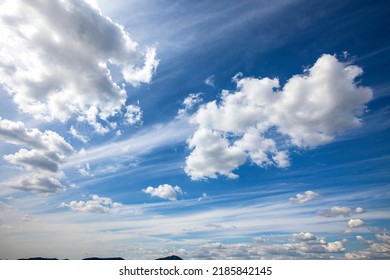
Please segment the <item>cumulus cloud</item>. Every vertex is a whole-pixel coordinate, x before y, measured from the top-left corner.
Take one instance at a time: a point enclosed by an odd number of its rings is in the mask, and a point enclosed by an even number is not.
[[[37,129],[27,129],[21,121],[15,122],[3,119],[0,118],[0,138],[9,143],[28,148],[29,150],[23,148],[18,152],[16,154],[3,156],[6,160],[14,164],[23,166],[29,168],[36,168],[54,172],[58,171],[58,164],[62,162],[65,158],[67,156],[71,155],[74,151],[73,147],[68,143],[59,135],[56,132],[49,130],[42,132]]]
[[[302,232],[298,234],[293,234],[293,236],[292,240],[296,242],[307,241],[316,240],[317,238],[313,233],[307,232]]]
[[[386,243],[390,244],[390,236],[389,236],[385,234],[376,234],[375,236],[378,240],[383,242]]]
[[[357,214],[360,214],[365,212],[365,210],[363,208],[359,207],[358,207],[353,211]]]
[[[188,141],[189,147],[192,151],[186,160],[186,173],[193,179],[215,178],[218,174],[233,178],[238,177],[232,172],[248,159],[260,167],[264,167],[272,165],[282,168],[287,168],[290,164],[288,152],[284,147],[312,148],[329,143],[339,134],[362,124],[359,118],[365,110],[365,105],[372,97],[372,90],[358,85],[354,80],[363,73],[362,69],[353,65],[346,65],[338,61],[333,55],[322,55],[311,68],[305,70],[304,74],[291,77],[281,89],[278,79],[262,78],[246,78],[241,75],[236,75],[233,80],[237,83],[237,90],[233,92],[223,90],[220,101],[215,100],[202,105],[192,117],[190,121],[199,127]],[[208,143],[203,136],[212,137],[214,142],[219,143],[217,148],[208,149]],[[230,154],[228,161],[222,161],[222,154]]]
[[[190,175],[192,179],[202,179],[206,177],[213,178],[217,178],[217,174],[224,175],[230,178],[237,178],[238,176],[230,171],[240,165],[245,161],[246,155],[241,149],[235,146],[229,146],[229,141],[223,137],[216,131],[206,129],[202,128],[197,130],[188,143],[189,147],[194,150],[188,158],[187,156],[186,163],[185,172]]]
[[[117,211],[123,208],[122,204],[117,202],[113,202],[111,198],[105,197],[99,197],[99,196],[95,194],[96,195],[92,195],[91,200],[85,201],[72,201],[68,203],[61,203],[60,207],[67,207],[74,211],[78,212],[91,213],[108,213]]]
[[[294,197],[289,198],[290,201],[300,204],[303,204],[308,202],[317,198],[319,198],[320,195],[313,191],[310,190],[306,191],[302,194],[298,194]]]
[[[362,226],[365,224],[364,221],[363,221],[360,219],[351,219],[347,222],[347,226],[350,228],[354,228]]]
[[[261,238],[257,239],[253,239],[253,243],[239,243],[235,244],[209,243],[204,244],[189,252],[188,251],[184,252],[186,258],[203,259],[258,259],[262,258],[271,259],[312,259],[335,258],[346,250],[342,241],[328,242],[323,238],[317,237],[310,233],[302,233],[293,235],[293,238],[298,237],[298,239],[292,243],[287,243],[267,244],[268,241]],[[299,237],[304,237],[301,240]]]
[[[0,32],[2,36],[0,51],[0,82],[12,96],[14,102],[20,110],[31,115],[35,118],[46,121],[58,120],[64,122],[74,116],[80,121],[85,121],[92,125],[98,133],[105,134],[109,129],[106,125],[111,117],[121,115],[127,99],[127,94],[123,86],[116,83],[111,76],[111,68],[122,74],[124,81],[136,86],[150,81],[158,64],[155,48],[140,49],[138,45],[121,26],[102,14],[97,7],[93,7],[84,1],[36,0],[32,1],[10,0],[3,1],[0,7]]]
[[[72,146],[62,137],[53,131],[47,130],[43,132],[37,129],[29,129],[21,122],[15,122],[0,118],[0,139],[23,148],[14,154],[4,155],[3,158],[12,164],[23,167],[25,169],[34,173],[34,177],[22,177],[12,182],[5,183],[14,188],[27,191],[34,191],[39,193],[54,192],[64,188],[58,179],[63,176],[58,166],[69,156],[75,152]]]
[[[141,108],[137,105],[129,105],[127,106],[126,107],[126,112],[124,116],[126,124],[134,125],[141,122],[142,116],[142,112]]]
[[[15,180],[6,182],[4,184],[9,187],[23,191],[34,192],[39,194],[43,194],[54,193],[64,189],[65,188],[58,178],[57,174],[50,175],[46,174],[33,174],[30,176],[24,176]]]
[[[255,237],[251,240],[255,243],[262,243],[266,242],[266,239],[265,239],[261,237]]]
[[[356,239],[360,242],[368,245],[368,248],[358,251],[356,251],[345,254],[346,259],[390,259],[390,237],[385,234],[376,234],[375,236],[379,242],[376,242],[372,240],[368,240],[361,236],[356,236]]]
[[[360,243],[367,244],[372,244],[375,242],[371,240],[367,240],[362,236],[358,236],[360,235],[356,236],[356,238]]]
[[[174,187],[168,184],[165,184],[161,185],[156,188],[154,188],[150,186],[145,189],[141,190],[144,192],[151,195],[153,197],[158,197],[163,199],[167,199],[172,201],[176,200],[176,198],[177,194],[182,193],[183,193],[180,187],[178,186],[174,186]]]
[[[55,132],[49,130],[42,132],[37,129],[27,129],[23,123],[19,121],[15,122],[8,120],[0,118],[0,138],[9,143],[38,150],[45,150],[52,151],[58,153],[60,158],[64,155],[72,154],[74,151],[71,145],[65,141],[62,137]]]
[[[184,116],[185,115],[198,104],[202,102],[203,100],[201,96],[202,96],[202,93],[191,93],[183,100],[182,105],[184,108],[179,109],[177,115],[179,118]]]
[[[327,217],[331,217],[342,216],[347,217],[351,215],[352,211],[350,208],[346,207],[334,206],[329,209],[323,210],[319,210],[318,213],[319,215]]]

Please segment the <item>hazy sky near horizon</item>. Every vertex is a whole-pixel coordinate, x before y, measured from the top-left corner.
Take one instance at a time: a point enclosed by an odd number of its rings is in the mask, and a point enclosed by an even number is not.
[[[385,1],[321,1],[285,0],[203,1],[174,0],[91,1],[0,0],[0,247],[0,260],[39,256],[76,259],[92,256],[109,257],[120,256],[126,259],[151,259],[172,254],[188,259],[390,259],[389,117],[390,111],[390,83],[389,4]]]

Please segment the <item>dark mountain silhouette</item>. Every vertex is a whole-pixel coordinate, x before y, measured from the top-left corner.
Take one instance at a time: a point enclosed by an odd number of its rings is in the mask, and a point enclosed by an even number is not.
[[[170,256],[156,259],[157,260],[183,260],[183,259],[177,256],[173,255]]]
[[[119,257],[106,258],[92,257],[87,257],[89,258],[85,258],[81,260],[124,260],[123,258]]]
[[[60,259],[54,258],[49,258],[37,257],[34,257],[30,258],[22,258],[17,260],[58,260]]]
[[[88,257],[81,260],[124,260],[123,258],[119,257],[104,258],[96,257]],[[55,258],[33,257],[31,258],[21,258],[17,260],[58,260],[60,259]],[[156,259],[157,260],[183,260],[183,259],[177,256],[173,255],[165,257]],[[67,259],[62,259],[65,260],[69,260]]]

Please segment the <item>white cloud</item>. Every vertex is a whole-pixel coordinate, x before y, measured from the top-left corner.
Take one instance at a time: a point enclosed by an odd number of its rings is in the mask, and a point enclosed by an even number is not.
[[[11,206],[0,200],[0,209],[7,209],[11,208]]]
[[[365,249],[358,251],[347,253],[345,255],[346,259],[389,259],[390,257],[390,243],[386,235],[376,235],[377,239],[382,242],[381,243],[377,243],[371,240],[367,240],[360,236],[357,236],[357,239],[361,242],[369,245],[369,247]]]
[[[261,237],[255,237],[251,240],[255,243],[262,243],[266,242],[266,239],[265,239]]]
[[[367,244],[372,244],[375,242],[371,240],[367,240],[362,236],[358,236],[360,235],[356,236],[356,238],[360,243]]]
[[[198,200],[199,202],[207,198],[208,197],[206,193],[203,193],[201,197],[198,198]]]
[[[58,166],[57,162],[46,155],[40,151],[34,149],[29,151],[25,149],[20,149],[19,152],[12,155],[8,155],[4,156],[4,159],[11,163],[15,165],[23,166],[27,169],[39,169],[51,172],[58,172]],[[55,153],[53,156],[56,157]]]
[[[214,80],[214,75],[210,75],[212,76],[207,77],[205,81],[203,82],[207,85],[213,87],[215,87]]]
[[[359,207],[358,206],[355,210],[355,213],[358,214],[364,213],[365,211],[363,208]]]
[[[180,187],[178,186],[176,186],[174,187],[168,184],[164,184],[162,185],[161,185],[156,188],[154,188],[150,186],[145,189],[141,190],[144,192],[151,195],[153,197],[158,197],[163,199],[167,199],[172,201],[176,200],[176,197],[178,193],[183,193]]]
[[[54,193],[62,190],[65,188],[56,176],[57,174],[52,175],[44,174],[34,174],[30,176],[24,176],[19,178],[12,181],[5,182],[4,184],[9,187],[20,190],[25,191],[33,192],[41,194]]]
[[[352,211],[350,208],[346,207],[334,206],[329,209],[325,210],[322,210],[318,211],[318,214],[326,217],[331,217],[342,216],[347,217],[351,215]]]
[[[124,116],[126,124],[134,125],[141,122],[142,116],[142,111],[140,107],[136,105],[129,105],[127,106],[126,107],[126,112]]]
[[[246,157],[244,152],[236,146],[229,146],[228,140],[222,136],[219,132],[206,129],[198,129],[188,142],[189,148],[194,149],[191,154],[191,155],[186,158],[186,163],[185,172],[190,175],[192,179],[204,179],[205,177],[216,178],[217,174],[224,175],[230,178],[237,178],[237,175],[230,171],[243,163]]]
[[[0,9],[0,32],[3,38],[0,50],[0,82],[13,97],[13,100],[20,110],[38,119],[48,121],[58,120],[64,122],[74,116],[80,121],[85,121],[94,127],[97,132],[103,134],[108,131],[108,118],[121,114],[121,110],[125,105],[127,94],[125,90],[113,81],[110,71],[113,67],[121,72],[125,81],[137,86],[150,81],[158,63],[155,48],[140,50],[137,43],[132,40],[124,28],[103,15],[97,7],[92,7],[84,1],[73,0],[67,1],[33,1],[9,0],[2,3]]]
[[[258,244],[248,243],[227,244],[219,243],[207,243],[197,247],[191,251],[185,251],[183,256],[186,258],[203,259],[264,259],[262,258],[271,259],[310,259],[335,258],[339,254],[346,251],[342,241],[328,242],[324,239],[322,239],[310,234],[310,240],[298,240],[294,243],[281,243],[267,244],[269,240],[253,238],[253,242]]]
[[[60,165],[64,162],[66,158],[74,153],[74,148],[55,132],[48,130],[42,132],[37,129],[27,129],[22,122],[16,122],[5,120],[0,118],[0,138],[9,143],[22,147],[19,151],[13,154],[3,156],[4,159],[14,165],[21,166],[27,170],[34,173],[33,177],[22,177],[11,182],[6,182],[6,184],[14,188],[27,191],[34,191],[40,193],[57,191],[63,188],[62,184],[57,180],[64,175],[60,172]]]
[[[21,221],[26,222],[37,222],[40,220],[32,218],[31,219],[30,215],[26,214],[21,218]]]
[[[293,234],[293,241],[297,242],[306,241],[316,240],[317,238],[313,233],[307,232],[302,232],[298,234]]]
[[[390,244],[390,236],[389,236],[385,234],[376,234],[375,236],[378,240],[383,242],[386,243]]]
[[[329,143],[339,134],[362,124],[359,118],[365,110],[365,105],[372,97],[372,90],[355,84],[355,79],[362,74],[362,69],[356,66],[343,64],[332,55],[322,55],[312,67],[306,70],[304,74],[292,76],[280,90],[279,79],[261,78],[244,78],[240,75],[236,75],[233,80],[238,84],[236,92],[223,91],[219,103],[215,100],[205,104],[191,117],[191,122],[197,125],[198,129],[188,143],[192,151],[186,161],[186,173],[193,179],[214,178],[218,175],[224,175],[233,178],[232,171],[239,167],[248,158],[253,162],[261,167],[273,165],[283,168],[288,167],[290,163],[287,150],[279,150],[283,146],[295,146],[301,148],[309,148]],[[215,142],[225,142],[215,152],[228,154],[235,150],[235,156],[225,163],[220,161],[221,155],[214,157],[209,157],[209,151],[204,145],[205,138],[198,135],[207,133]],[[210,165],[213,171],[209,170]]]
[[[362,226],[365,224],[361,219],[351,219],[347,222],[347,226],[350,228],[354,228]]]
[[[346,250],[344,246],[343,247],[343,242],[337,241],[335,242],[329,242],[327,246],[326,247],[326,251],[329,252],[336,252],[334,253],[340,252],[344,252]]]
[[[15,122],[8,120],[0,118],[0,138],[9,143],[38,150],[42,150],[51,151],[58,153],[60,158],[63,157],[60,155],[67,155],[73,153],[74,151],[71,145],[65,141],[62,137],[55,132],[49,130],[42,132],[35,128],[33,129],[27,129],[21,121]]]
[[[90,173],[90,166],[88,162],[87,164],[86,162],[85,167],[81,167],[78,169],[79,173],[83,176],[93,176]]]
[[[157,124],[151,127],[144,128],[135,134],[121,141],[115,142],[111,142],[100,145],[87,150],[81,148],[80,152],[71,157],[64,163],[63,168],[67,168],[81,165],[88,162],[92,163],[97,161],[106,162],[110,159],[115,158],[119,160],[121,156],[125,155],[128,157],[135,157],[149,153],[154,150],[165,146],[169,146],[184,142],[187,137],[193,132],[193,128],[187,124],[189,123],[182,119],[176,119],[168,123]]]
[[[108,213],[117,211],[123,208],[123,206],[121,203],[113,202],[111,198],[105,197],[100,197],[97,195],[92,195],[92,199],[88,201],[72,201],[68,203],[61,203],[60,207],[67,207],[77,212],[92,213]]]
[[[15,227],[8,225],[0,225],[0,229],[3,230],[11,230]]]
[[[307,203],[307,202],[317,198],[320,196],[319,194],[313,191],[309,190],[307,191],[306,191],[302,194],[298,194],[294,197],[289,198],[289,200],[296,203],[301,204]]]
[[[178,110],[177,116],[180,118],[187,114],[190,110],[194,108],[194,106],[202,102],[203,102],[202,95],[202,93],[191,93],[183,100],[182,105],[185,107],[183,108]]]
[[[80,141],[85,144],[86,143],[90,140],[88,137],[80,134],[79,133],[73,126],[71,126],[69,132],[74,138]]]
[[[287,151],[277,151],[272,157],[273,160],[276,166],[282,168],[286,168],[290,166],[290,162],[289,157]]]

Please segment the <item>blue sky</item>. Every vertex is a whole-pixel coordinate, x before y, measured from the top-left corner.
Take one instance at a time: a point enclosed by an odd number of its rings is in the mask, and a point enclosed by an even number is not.
[[[0,229],[1,260],[36,256],[78,259],[88,256],[120,256],[127,259],[153,259],[173,253],[187,259],[390,259],[389,118],[389,5],[384,1],[232,1],[228,0],[216,1],[51,1],[35,0],[31,1],[0,1],[0,31],[2,35],[0,51]]]

